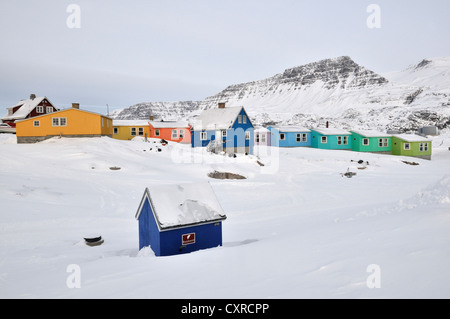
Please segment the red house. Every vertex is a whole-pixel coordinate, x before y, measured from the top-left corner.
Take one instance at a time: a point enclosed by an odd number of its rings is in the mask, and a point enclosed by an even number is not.
[[[21,120],[54,112],[59,110],[49,101],[47,97],[37,97],[33,94],[31,94],[29,99],[21,100],[15,105],[11,107],[7,108],[8,112],[5,116],[1,119],[3,123],[8,123],[11,127],[15,128],[16,124],[15,123],[16,120]]]
[[[165,121],[149,121],[149,138],[159,138],[168,141],[183,143],[191,143],[191,135],[190,130],[191,126],[187,122]]]

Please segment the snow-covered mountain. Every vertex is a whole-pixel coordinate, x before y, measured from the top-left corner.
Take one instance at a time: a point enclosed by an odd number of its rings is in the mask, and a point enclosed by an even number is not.
[[[328,121],[337,127],[348,128],[374,128],[382,130],[395,129],[402,131],[413,131],[423,125],[436,125],[441,128],[450,127],[450,57],[424,60],[401,71],[380,75],[359,65],[348,56],[327,59],[286,70],[267,79],[232,85],[217,94],[197,102],[177,102],[141,103],[125,109],[115,115],[116,119],[147,118],[150,113],[162,118],[167,117],[192,120],[201,110],[216,107],[219,102],[224,102],[229,106],[244,106],[255,124],[259,125],[278,124],[298,124],[306,126],[319,126]]]

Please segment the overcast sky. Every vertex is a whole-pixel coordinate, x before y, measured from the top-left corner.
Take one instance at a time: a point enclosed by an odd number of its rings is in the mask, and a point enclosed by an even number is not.
[[[65,108],[76,102],[83,108],[106,114],[108,104],[110,110],[126,107],[140,102],[194,100],[201,100],[217,93],[229,85],[267,78],[290,68],[322,59],[348,55],[357,63],[378,73],[401,70],[426,58],[450,56],[450,0],[397,0],[393,1],[337,0],[304,1],[300,0],[128,0],[69,0],[1,0],[0,5],[1,50],[0,56],[0,116],[6,113],[6,109],[33,93],[39,96],[47,96],[56,107]],[[379,17],[380,28],[369,28],[366,20],[376,12],[366,10],[370,4],[376,4],[381,9]],[[79,15],[71,8],[73,3],[81,10]]]

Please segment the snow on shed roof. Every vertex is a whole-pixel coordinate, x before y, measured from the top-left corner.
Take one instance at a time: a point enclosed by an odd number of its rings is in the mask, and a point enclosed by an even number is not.
[[[393,136],[408,142],[422,142],[426,141],[427,142],[431,142],[431,140],[422,136],[413,134],[395,134],[391,136]]]
[[[274,126],[276,127],[271,127],[275,129],[276,129],[281,132],[310,132],[310,130],[304,127],[298,126]]]
[[[20,107],[14,114],[7,116],[3,117],[3,120],[7,120],[22,119],[26,117],[37,105],[47,98],[45,96],[43,97],[37,97],[33,99],[25,99],[20,101],[15,105],[8,108],[9,109],[11,109],[20,106]]]
[[[187,122],[183,121],[149,121],[150,125],[151,125],[155,128],[186,128],[190,125]]]
[[[226,219],[226,216],[223,211],[209,182],[201,183],[179,184],[155,185],[147,187],[135,218],[138,220],[145,197],[149,198],[159,229],[162,230],[188,226],[189,225],[207,223],[218,221]]]
[[[113,126],[146,126],[150,123],[149,122],[148,120],[113,120]]]
[[[227,107],[223,108],[214,108],[205,110],[198,116],[196,121],[192,128],[195,130],[223,130],[230,129],[234,123],[238,115],[243,107]]]
[[[367,137],[390,137],[393,135],[385,133],[373,130],[353,130],[350,132],[353,132],[362,136]]]
[[[312,130],[324,135],[349,135],[352,134],[348,131],[340,129],[334,128],[314,128],[316,129],[312,129]]]

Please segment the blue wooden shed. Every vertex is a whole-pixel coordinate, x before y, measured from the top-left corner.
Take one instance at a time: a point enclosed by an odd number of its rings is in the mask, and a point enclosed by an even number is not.
[[[229,154],[236,153],[240,153],[253,154],[254,140],[254,128],[245,110],[242,106],[236,107],[225,107],[225,103],[219,103],[218,107],[205,110],[198,116],[195,123],[193,124],[191,133],[192,135],[191,142],[193,147],[208,147],[211,151],[218,152],[222,151]]]
[[[286,147],[311,147],[311,131],[307,128],[296,126],[281,126],[279,127],[268,127],[271,133],[271,146]]]
[[[203,183],[177,184],[148,186],[145,190],[135,216],[139,225],[139,250],[148,246],[153,250],[156,256],[166,256],[187,253],[203,249],[222,246],[222,222],[226,217],[209,182]]]

